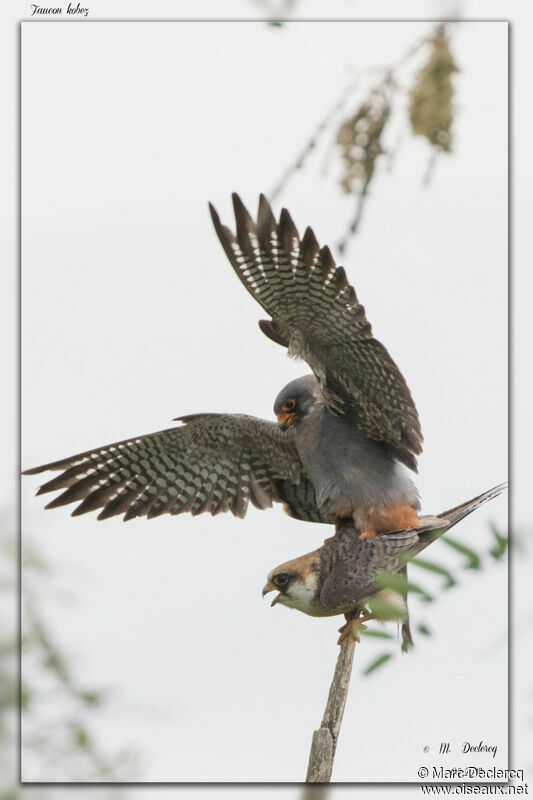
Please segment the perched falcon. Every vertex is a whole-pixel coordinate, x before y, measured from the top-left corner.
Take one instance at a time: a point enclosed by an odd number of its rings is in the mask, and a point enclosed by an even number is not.
[[[233,233],[222,225],[214,208],[210,208],[215,229],[236,274],[272,319],[259,322],[263,333],[309,363],[313,374],[289,383],[278,395],[274,406],[278,424],[244,415],[200,414],[179,418],[182,426],[128,439],[25,471],[26,475],[57,470],[61,474],[42,485],[38,493],[63,490],[46,508],[77,502],[73,516],[100,508],[99,520],[121,513],[125,521],[138,516],[229,511],[242,518],[250,502],[261,509],[280,501],[293,518],[342,526],[352,519],[358,532],[366,536],[418,526],[419,497],[408,470],[416,470],[416,457],[421,451],[422,438],[417,412],[404,379],[384,346],[372,336],[371,327],[342,267],[337,267],[327,247],[320,248],[310,227],[301,238],[288,212],[283,210],[277,222],[266,199],[261,195],[255,222],[237,196],[233,196],[237,232]]]
[[[378,535],[373,538],[361,538],[351,523],[347,523],[338,528],[334,536],[326,540],[319,549],[280,565],[270,572],[262,592],[263,596],[272,591],[278,591],[271,605],[279,603],[309,615],[321,617],[343,614],[350,616],[363,609],[367,599],[382,590],[377,581],[381,575],[400,573],[411,559],[464,518],[484,503],[498,496],[505,488],[507,484],[501,484],[471,500],[436,516],[422,516],[419,520],[419,526],[408,530]],[[363,622],[374,617],[368,616],[354,620],[340,629],[344,636],[351,628],[356,636],[358,626]]]

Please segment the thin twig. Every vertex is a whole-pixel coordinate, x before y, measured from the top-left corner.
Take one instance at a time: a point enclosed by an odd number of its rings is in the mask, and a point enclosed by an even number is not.
[[[318,124],[300,151],[291,163],[287,167],[276,185],[270,193],[269,197],[271,201],[275,200],[285,187],[294,173],[302,168],[305,160],[316,147],[321,136],[331,121],[340,110],[342,110],[349,97],[355,90],[359,86],[360,78],[356,77],[344,88],[340,96],[327,112]]]
[[[368,176],[361,190],[356,196],[356,204],[355,213],[342,239],[337,244],[337,248],[340,255],[344,255],[348,244],[351,239],[356,233],[363,214],[364,206],[372,176]]]
[[[356,77],[349,82],[335,102],[325,114],[295,158],[286,168],[278,182],[273,188],[269,195],[269,199],[273,201],[279,196],[295,173],[302,168],[306,159],[316,148],[320,138],[336,115],[343,108],[347,101],[359,86],[363,79],[377,73],[390,73],[399,68],[414,55],[418,52],[429,39],[429,35],[420,38],[400,57],[390,65],[374,65],[358,71]]]
[[[427,165],[425,173],[422,180],[422,185],[425,187],[429,186],[435,170],[437,159],[441,152],[441,148],[433,148],[432,152]]]
[[[352,669],[356,641],[351,635],[347,635],[341,643],[340,648],[324,714],[320,728],[314,731],[313,735],[306,779],[306,783],[328,783],[331,778],[335,753],[346,702]]]

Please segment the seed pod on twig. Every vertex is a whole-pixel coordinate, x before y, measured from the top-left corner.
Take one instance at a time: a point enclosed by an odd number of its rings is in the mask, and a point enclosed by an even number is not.
[[[428,61],[417,74],[414,85],[410,93],[409,116],[413,134],[425,137],[434,147],[449,153],[452,148],[452,139],[451,128],[454,116],[452,74],[458,70],[451,53],[445,27],[441,26],[429,41],[431,49]]]
[[[384,152],[381,142],[382,134],[390,113],[389,90],[390,81],[388,78],[374,89],[353,116],[343,122],[337,133],[337,143],[340,147],[344,166],[344,174],[341,180],[341,186],[346,193],[359,194],[365,192],[374,174],[376,159]]]

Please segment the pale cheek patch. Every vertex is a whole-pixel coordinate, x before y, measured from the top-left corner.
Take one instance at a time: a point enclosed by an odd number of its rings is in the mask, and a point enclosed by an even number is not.
[[[318,576],[313,572],[308,575],[305,579],[305,585],[309,593],[314,597],[316,593],[317,586],[318,580]]]
[[[312,606],[315,594],[317,583],[317,576],[313,574],[305,578],[305,582],[299,581],[291,585],[289,591],[283,600],[284,604],[288,606],[302,611],[307,614]]]

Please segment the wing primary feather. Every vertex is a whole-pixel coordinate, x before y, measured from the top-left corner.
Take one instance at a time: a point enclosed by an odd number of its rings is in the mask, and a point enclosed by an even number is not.
[[[298,231],[287,209],[283,208],[280,215],[279,228],[279,232],[282,245],[288,258],[292,260],[295,247],[295,241],[299,246],[299,236]]]
[[[335,285],[336,293],[339,294],[344,291],[347,285],[347,277],[344,268],[341,266],[336,269],[335,278]]]
[[[91,467],[90,462],[83,462],[83,463],[70,468],[56,477],[43,484],[38,490],[36,494],[39,495],[47,493],[62,488],[66,488],[78,483],[83,478],[79,478],[80,475],[84,476]],[[37,472],[33,472],[32,474],[37,474]]]
[[[372,334],[371,326],[344,269],[337,266],[329,248],[320,248],[312,229],[308,226],[300,242],[297,229],[289,212],[283,208],[277,224],[267,199],[262,195],[259,200],[256,226],[238,196],[234,198],[238,238],[229,254],[228,235],[224,233],[217,216],[213,217],[216,229],[231,263],[243,284],[267,312],[272,321],[260,323],[261,329],[272,341],[288,340],[289,355],[306,360],[319,381],[324,404],[332,412],[352,417],[356,426],[372,440],[389,444],[410,468],[416,467],[416,455],[421,452],[422,436],[416,408],[404,378],[388,352]]]
[[[218,214],[212,205],[209,204],[211,215],[215,229],[220,242],[237,276],[246,289],[254,295],[258,303],[268,310],[260,294],[248,280],[244,270],[253,266],[255,267],[255,257],[246,226],[246,222],[241,219],[239,223],[242,230],[244,224],[244,233],[242,242],[238,242],[235,237],[229,229],[221,224]],[[234,248],[245,251],[244,254],[248,259],[247,264],[241,265],[236,255]],[[253,270],[257,273],[257,269]]]
[[[257,233],[259,243],[264,251],[268,252],[270,250],[273,236],[276,232],[276,221],[271,208],[264,194],[261,194],[259,199],[258,210]]]
[[[253,247],[250,238],[250,233],[255,233],[256,227],[253,219],[237,194],[233,192],[232,197],[235,217],[237,230],[237,240],[240,246],[245,252],[248,257],[254,258]]]
[[[87,496],[87,492],[92,490],[94,486],[98,484],[98,476],[93,474],[79,481],[75,484],[69,487],[67,490],[51,501],[44,507],[47,509],[52,509],[83,499]]]
[[[306,274],[310,275],[311,271],[314,267],[317,259],[319,255],[320,249],[313,230],[307,226],[300,247],[300,253],[306,270]]]
[[[328,246],[326,245],[320,249],[320,258],[322,266],[322,276],[324,283],[336,269],[336,265],[330,250]]]
[[[117,491],[117,484],[112,484],[112,485],[100,487],[96,489],[87,496],[85,498],[82,503],[75,508],[72,513],[72,516],[78,516],[104,506],[112,495]]]
[[[282,432],[276,423],[244,415],[214,414],[194,414],[182,418],[183,425],[140,437],[135,437],[90,451],[49,465],[54,470],[60,462],[67,469],[41,488],[41,492],[63,490],[46,506],[52,508],[79,502],[74,511],[75,516],[100,508],[99,520],[123,513],[124,522],[139,516],[155,517],[163,513],[175,514],[190,511],[194,514],[208,511],[214,514],[228,510],[238,516],[244,516],[250,500],[262,508],[272,507],[272,499],[282,503],[276,492],[275,481],[307,481],[291,432]]]
[[[122,491],[119,490],[117,496],[109,501],[104,507],[97,517],[98,520],[104,520],[116,515],[125,513],[138,495],[140,490],[138,485],[131,488],[130,484],[126,484]]]

